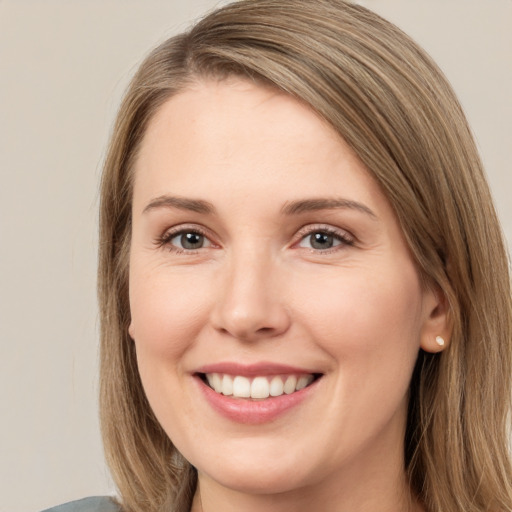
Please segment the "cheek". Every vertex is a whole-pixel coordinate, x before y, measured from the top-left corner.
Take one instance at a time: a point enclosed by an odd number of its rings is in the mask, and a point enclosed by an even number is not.
[[[401,401],[407,391],[419,348],[422,316],[422,292],[415,268],[410,264],[387,267],[386,272],[378,272],[372,269],[365,272],[351,269],[340,274],[340,279],[317,283],[320,293],[311,294],[311,286],[307,302],[308,328],[312,336],[330,356],[334,366],[338,369],[336,387],[348,403],[372,404],[370,408],[394,406]],[[360,401],[351,400],[360,395]]]
[[[302,292],[296,292],[305,298],[301,306],[311,320],[309,323],[318,334],[316,338],[323,341],[327,347],[336,352],[343,340],[343,345],[352,350],[378,350],[396,345],[412,345],[419,348],[419,336],[421,324],[421,289],[415,268],[403,268],[398,272],[392,268],[385,272],[377,272],[370,270],[366,272],[349,270],[341,272],[336,277],[326,276],[324,281],[317,279],[314,289],[309,283]],[[311,293],[315,288],[317,293]]]
[[[170,437],[179,439],[181,434],[178,428],[184,418],[193,415],[192,404],[182,386],[184,354],[192,347],[205,323],[205,298],[207,294],[200,293],[194,278],[184,279],[164,268],[146,263],[140,266],[132,265],[130,269],[130,294],[131,326],[130,333],[135,343],[138,369],[146,396],[155,415]]]
[[[164,270],[160,268],[151,268],[147,265],[140,271],[134,264],[130,274],[131,335],[136,341],[139,357],[145,356],[154,358],[158,361],[174,359],[179,357],[193,341],[205,323],[206,312],[208,308],[207,299],[209,295],[207,291],[199,287],[202,280],[191,275],[189,279]]]
[[[345,434],[353,439],[355,445],[369,438],[399,415],[404,414],[407,394],[412,373],[419,349],[422,312],[422,292],[415,270],[402,267],[395,273],[392,268],[387,272],[379,273],[347,272],[344,278],[327,286],[327,281],[321,294],[309,295],[307,302],[308,326],[310,334],[330,357],[333,366],[331,395],[335,397],[335,407],[325,412],[328,421],[343,426]]]

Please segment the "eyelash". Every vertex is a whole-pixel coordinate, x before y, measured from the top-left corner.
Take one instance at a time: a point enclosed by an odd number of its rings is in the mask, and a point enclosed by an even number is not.
[[[309,252],[316,254],[324,255],[339,251],[348,246],[352,246],[356,243],[354,237],[346,231],[323,225],[309,225],[300,229],[298,233],[299,240],[293,245],[298,245],[309,236],[318,233],[325,234],[331,236],[335,239],[340,242],[339,244],[327,249],[322,250],[313,248],[308,248]]]
[[[327,249],[321,250],[322,249],[308,248],[309,252],[316,254],[328,254],[338,251],[347,246],[352,246],[356,243],[354,237],[345,231],[336,229],[325,225],[309,225],[302,228],[298,231],[298,240],[292,245],[296,246],[308,237],[314,234],[319,233],[328,235],[340,242],[339,244]],[[203,237],[213,244],[210,239],[210,235],[204,230],[197,226],[190,227],[184,226],[179,227],[165,232],[155,240],[155,245],[159,248],[165,248],[171,252],[178,254],[195,254],[204,247],[197,249],[183,249],[171,244],[171,240],[180,235],[187,234],[195,234]]]
[[[180,235],[187,234],[195,234],[203,237],[206,239],[210,240],[209,236],[206,231],[197,226],[190,227],[184,226],[179,227],[165,232],[160,236],[159,236],[155,242],[155,244],[159,249],[164,247],[171,252],[178,254],[184,254],[182,253],[192,254],[196,254],[199,249],[183,249],[175,246],[171,244],[171,240],[176,237]]]

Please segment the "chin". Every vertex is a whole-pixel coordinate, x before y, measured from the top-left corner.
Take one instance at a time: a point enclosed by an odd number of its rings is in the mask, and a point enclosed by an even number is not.
[[[293,473],[293,469],[287,470],[273,470],[272,468],[264,467],[245,469],[242,471],[238,468],[223,467],[221,472],[217,470],[213,473],[208,474],[209,477],[224,487],[240,493],[247,494],[261,495],[266,494],[279,494],[286,493],[299,488],[303,486],[302,480],[301,476]]]
[[[305,471],[304,465],[295,456],[289,457],[275,450],[271,456],[259,449],[260,454],[256,454],[240,450],[237,455],[231,457],[227,460],[223,457],[217,456],[208,461],[203,460],[196,466],[198,470],[222,486],[238,492],[250,494],[274,494],[285,493],[304,486],[306,482],[310,484],[313,478],[319,471]],[[296,449],[295,454],[300,453],[301,449]],[[258,447],[256,445],[254,451],[258,451]]]

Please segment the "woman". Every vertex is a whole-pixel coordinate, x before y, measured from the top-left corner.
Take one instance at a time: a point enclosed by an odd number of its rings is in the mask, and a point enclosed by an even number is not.
[[[120,492],[120,506],[127,511],[305,511],[512,511],[511,467],[508,451],[512,318],[508,264],[500,229],[470,130],[450,86],[432,61],[403,32],[366,9],[337,0],[243,0],[213,12],[190,31],[164,42],[141,64],[121,107],[105,166],[102,187],[99,284],[102,321],[101,414],[107,458]]]

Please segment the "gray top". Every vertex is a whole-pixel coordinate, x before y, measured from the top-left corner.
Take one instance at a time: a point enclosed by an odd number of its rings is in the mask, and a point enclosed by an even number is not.
[[[122,512],[121,508],[109,497],[102,497],[98,496],[96,497],[90,497],[67,503],[48,509],[42,512]]]

